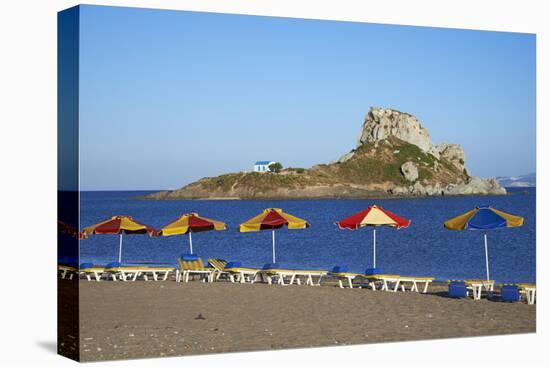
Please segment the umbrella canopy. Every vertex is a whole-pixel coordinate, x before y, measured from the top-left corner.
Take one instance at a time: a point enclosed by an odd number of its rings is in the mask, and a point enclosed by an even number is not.
[[[388,226],[393,227],[396,229],[406,228],[411,224],[411,220],[399,216],[393,213],[375,205],[371,205],[366,209],[349,217],[337,222],[336,223],[340,229],[356,230],[366,226],[373,226],[373,267],[376,268],[376,226]]]
[[[510,227],[518,227],[523,225],[524,221],[523,217],[512,215],[493,208],[489,206],[480,206],[454,218],[444,222],[444,228],[451,230],[486,230]]]
[[[58,219],[57,221],[58,227],[58,232],[75,238],[79,238],[79,233],[77,229],[70,225],[65,222]]]
[[[347,218],[337,222],[336,223],[340,229],[346,229],[355,230],[365,226],[379,226],[384,225],[393,227],[397,229],[406,228],[411,224],[411,220],[395,215],[395,214],[373,204],[366,209]]]
[[[485,205],[477,207],[463,214],[444,222],[444,228],[451,230],[480,230],[485,231],[484,235],[486,270],[487,281],[490,279],[488,254],[487,235],[486,231],[494,229],[505,228],[510,228],[522,226],[525,218],[509,214]]]
[[[307,221],[286,213],[282,209],[276,208],[267,208],[260,214],[240,224],[238,230],[241,232],[253,232],[263,230],[272,230],[272,255],[273,263],[276,263],[275,248],[275,230],[285,226],[289,229],[304,229],[310,227],[310,225]]]
[[[192,213],[183,214],[178,218],[165,226],[160,230],[159,235],[164,236],[169,236],[185,234],[189,234],[190,253],[193,254],[192,241],[192,232],[200,232],[214,230],[218,231],[227,229],[227,225],[223,222],[201,217],[196,213],[192,212]]]
[[[109,219],[85,228],[81,233],[81,237],[85,238],[90,235],[101,234],[119,234],[119,263],[121,263],[122,249],[122,234],[147,234],[152,235],[157,232],[154,228],[139,222],[128,216],[114,216]]]

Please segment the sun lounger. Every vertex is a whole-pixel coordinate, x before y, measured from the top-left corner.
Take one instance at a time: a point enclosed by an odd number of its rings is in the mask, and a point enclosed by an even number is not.
[[[69,264],[58,264],[58,271],[61,278],[62,279],[67,279],[72,280],[74,275],[78,273],[77,265]]]
[[[535,304],[536,300],[536,284],[522,283],[518,285],[520,294],[525,295],[527,303],[531,305]]]
[[[244,284],[245,283],[253,283],[257,280],[257,276],[260,269],[250,268],[242,266],[240,262],[230,262],[226,264],[225,270],[229,272],[231,281],[240,283]]]
[[[279,264],[275,263],[269,263],[264,265],[260,271],[258,272],[258,276],[267,281],[268,284],[288,285],[294,282],[294,274],[292,270],[282,268]],[[289,278],[289,282],[285,284],[285,278]]]
[[[232,282],[247,283],[245,282],[254,283],[260,278],[266,279],[268,284],[276,283],[282,285],[287,285],[295,283],[302,284],[300,277],[306,278],[304,284],[309,285],[320,285],[321,279],[328,272],[320,270],[308,270],[284,269],[275,264],[268,264],[261,269],[243,267],[240,262],[226,262],[220,259],[209,259],[209,264],[215,268],[217,273],[215,279],[219,279],[222,275],[227,275]],[[318,277],[317,281],[313,280]]]
[[[250,268],[246,267],[242,267],[241,262],[227,262],[221,259],[209,259],[209,263],[215,270],[214,279],[218,280],[225,275],[231,282],[244,283],[248,282],[253,284],[256,280],[256,277],[259,271],[259,269]]]
[[[475,300],[481,300],[482,291],[485,290],[491,295],[494,290],[495,280],[470,279],[466,279],[465,282],[467,288],[472,291],[472,295]]]
[[[421,293],[427,293],[429,284],[435,280],[435,278],[431,277],[402,276],[401,274],[399,279],[402,291],[406,290],[406,285],[408,282],[411,286],[409,291],[420,292],[418,285],[424,284]]]
[[[275,263],[271,263],[269,264],[265,264],[263,268],[258,272],[258,276],[266,280],[268,284],[290,285],[295,282],[300,285],[301,282],[298,275],[304,275],[307,273],[299,270],[291,269],[286,269]],[[284,279],[288,279],[287,283]]]
[[[300,278],[302,277],[306,280],[303,284],[311,286],[320,286],[323,278],[329,273],[323,270],[302,270],[296,269],[298,270],[293,270],[294,276],[291,280],[292,280],[291,285],[295,280],[299,285],[303,283]],[[314,279],[318,279],[315,281]]]
[[[141,266],[134,266],[122,265],[118,262],[111,262],[106,265],[104,270],[104,274],[108,276],[110,275],[112,280],[115,281],[119,280],[126,281],[136,281],[145,269],[145,267]]]
[[[327,271],[319,270],[288,269],[283,268],[277,267],[263,268],[258,274],[267,280],[268,284],[291,285],[295,283],[298,285],[320,286],[322,280],[328,273]]]
[[[213,276],[215,272],[215,268],[209,268],[205,267],[200,257],[196,255],[192,254],[184,254],[178,258],[179,267],[181,268],[176,271],[176,282],[184,281],[182,282],[188,282],[190,276],[194,275],[198,275],[203,281],[207,281],[209,282],[213,281]]]
[[[172,267],[160,266],[146,266],[142,267],[141,274],[143,274],[144,280],[147,281],[149,280],[149,276],[153,276],[152,277],[154,281],[166,281],[171,273],[176,271],[176,268]]]
[[[350,272],[348,271],[348,267],[344,265],[339,266],[335,266],[326,276],[337,279],[339,284],[339,288],[345,288],[344,284],[346,281],[350,288],[354,288],[353,284],[354,280],[358,279],[362,281],[365,279],[363,274]]]
[[[208,264],[212,267],[214,268],[214,280],[218,280],[223,276],[224,276],[228,279],[230,279],[233,283],[235,279],[231,279],[231,274],[229,271],[225,270],[225,267],[227,263],[227,261],[222,259],[214,259],[212,258],[208,260]]]
[[[372,290],[375,290],[377,285],[381,285],[380,290],[388,291],[392,291],[396,292],[398,290],[400,282],[400,276],[391,274],[374,274],[370,275],[363,275],[363,277],[370,281]]]
[[[382,290],[397,292],[398,288],[405,292],[408,284],[410,285],[409,290],[415,292],[420,292],[418,285],[423,285],[422,293],[427,293],[428,288],[430,283],[434,281],[435,278],[431,277],[405,276],[401,275],[381,274],[374,274],[370,275],[365,275],[366,278],[374,282],[379,281],[382,283]],[[389,286],[393,285],[393,287]]]
[[[92,275],[94,279],[95,280],[99,282],[105,272],[105,267],[92,264],[93,263],[83,263],[82,265],[81,263],[79,270],[79,274],[85,275],[88,281],[92,281]]]
[[[139,275],[139,270],[135,267],[127,266],[123,266],[118,262],[112,262],[105,265],[104,272],[107,276],[111,276],[112,281],[116,281],[119,279],[123,281],[127,281],[130,280],[135,281]]]
[[[121,266],[116,270],[118,270],[118,274],[120,279],[123,281],[136,281],[141,274],[144,269],[142,267],[138,266]],[[110,269],[111,271],[115,271],[114,269]]]
[[[134,266],[126,266],[116,262],[111,262],[104,267],[102,266],[96,266],[90,263],[81,264],[79,272],[85,275],[88,281],[92,281],[92,276],[97,281],[101,281],[103,274],[110,276],[113,281],[121,280],[124,281],[136,281],[141,274],[146,282],[151,278],[156,281],[159,280],[164,280],[168,279],[169,274],[175,271],[176,269],[172,267],[154,266],[144,266],[140,265]]]
[[[124,281],[129,281],[127,280],[136,281],[141,275],[145,281],[149,281],[151,277],[155,281],[161,280],[164,281],[168,279],[169,274],[177,270],[173,267],[159,266],[149,266],[138,265],[134,266],[120,266],[118,269],[120,279]]]
[[[395,292],[399,289],[400,281],[400,276],[392,274],[386,274],[379,268],[371,268],[366,270],[362,277],[370,282],[371,289],[376,290],[376,285],[381,285],[380,289],[385,291],[389,291],[391,290]],[[393,287],[390,286],[393,285]]]

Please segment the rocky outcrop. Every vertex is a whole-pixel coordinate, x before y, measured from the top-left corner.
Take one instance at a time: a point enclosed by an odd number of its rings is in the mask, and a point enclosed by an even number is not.
[[[392,136],[409,143],[417,146],[423,151],[430,154],[436,158],[447,160],[461,171],[465,170],[465,153],[461,146],[457,144],[446,144],[434,145],[430,137],[428,130],[424,128],[419,120],[411,114],[405,113],[392,109],[384,109],[371,107],[365,118],[363,125],[358,138],[357,146],[370,143],[375,143],[386,140],[388,137]],[[344,155],[341,159],[346,159],[348,155]]]
[[[353,157],[355,153],[355,151],[353,150],[341,156],[337,161],[339,163],[343,163],[347,161]]]
[[[436,147],[432,143],[428,130],[424,128],[418,120],[412,115],[391,109],[384,109],[371,107],[365,118],[363,125],[358,138],[357,147],[364,144],[373,143],[384,140],[391,136],[393,136],[401,140],[417,146],[422,150],[439,158],[439,153]]]
[[[438,182],[434,185],[423,185],[417,181],[414,185],[404,186],[397,186],[389,190],[391,194],[399,196],[434,196],[449,195],[453,196],[468,195],[506,195],[506,190],[498,184],[498,182],[494,179],[483,180],[478,177],[473,177],[469,182],[457,184],[449,184],[445,186],[441,186]]]
[[[413,182],[417,180],[419,175],[418,174],[418,170],[416,166],[413,162],[409,161],[408,161],[401,165],[400,169],[404,177],[407,181]]]
[[[441,144],[437,146],[437,150],[441,159],[448,161],[461,171],[465,170],[465,155],[464,151],[460,145],[456,144]]]
[[[506,194],[506,190],[502,187],[500,185],[496,179],[490,179],[484,180],[478,177],[472,177],[470,181],[465,184],[457,185],[450,185],[447,190],[447,195],[475,195],[484,194],[495,195]]]
[[[358,139],[357,146],[372,143],[376,145],[380,142],[386,142],[389,137],[394,137],[414,145],[435,158],[433,164],[433,171],[436,175],[441,172],[442,166],[449,164],[459,173],[463,174],[467,178],[457,177],[454,183],[447,184],[435,183],[422,184],[418,182],[410,186],[396,186],[390,190],[393,194],[404,195],[459,195],[482,194],[505,194],[506,190],[495,180],[484,180],[478,177],[471,177],[465,163],[466,159],[464,149],[459,144],[444,144],[434,145],[427,130],[416,117],[410,114],[391,109],[371,107],[365,118]],[[418,178],[418,172],[415,176],[414,170],[418,167],[412,162],[407,162],[399,168],[405,179],[410,182],[415,182]],[[399,154],[398,149],[393,154]]]

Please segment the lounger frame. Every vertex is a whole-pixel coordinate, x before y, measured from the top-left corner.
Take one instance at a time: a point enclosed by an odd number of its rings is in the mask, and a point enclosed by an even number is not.
[[[74,267],[66,265],[58,265],[58,270],[59,274],[61,277],[61,279],[67,279],[72,280],[75,274],[78,274],[78,270]]]
[[[482,295],[483,289],[491,296],[494,289],[495,281],[493,280],[469,279],[465,281],[467,289],[471,291],[474,300],[480,300]]]

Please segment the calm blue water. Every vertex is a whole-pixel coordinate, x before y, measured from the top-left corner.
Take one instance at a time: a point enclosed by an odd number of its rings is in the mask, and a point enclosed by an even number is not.
[[[335,265],[346,264],[352,271],[361,272],[372,265],[372,229],[366,228],[356,231],[339,230],[334,222],[364,209],[369,205],[376,204],[412,220],[412,225],[406,229],[377,228],[377,265],[388,273],[433,276],[440,279],[485,278],[485,264],[483,234],[477,231],[450,231],[443,228],[443,222],[478,205],[487,204],[507,212],[525,217],[525,226],[518,228],[489,231],[489,250],[491,277],[498,282],[535,282],[535,212],[536,191],[530,187],[528,196],[521,193],[527,189],[510,189],[513,195],[484,197],[452,197],[411,199],[358,200],[256,201],[140,201],[131,199],[148,192],[82,192],[81,197],[81,228],[116,215],[129,215],[158,229],[186,212],[194,211],[203,216],[224,221],[229,225],[228,231],[193,233],[193,247],[195,252],[205,259],[212,257],[241,261],[245,266],[260,266],[271,261],[271,231],[240,233],[236,230],[238,224],[257,214],[265,207],[279,207],[310,222],[312,227],[304,230],[281,229],[276,232],[277,244],[277,262],[287,267],[328,269]],[[178,255],[188,251],[188,236],[150,238],[146,235],[128,235],[123,238],[123,263],[165,263],[176,264]],[[81,241],[81,261],[102,264],[118,259],[118,237],[113,235],[97,235]]]

